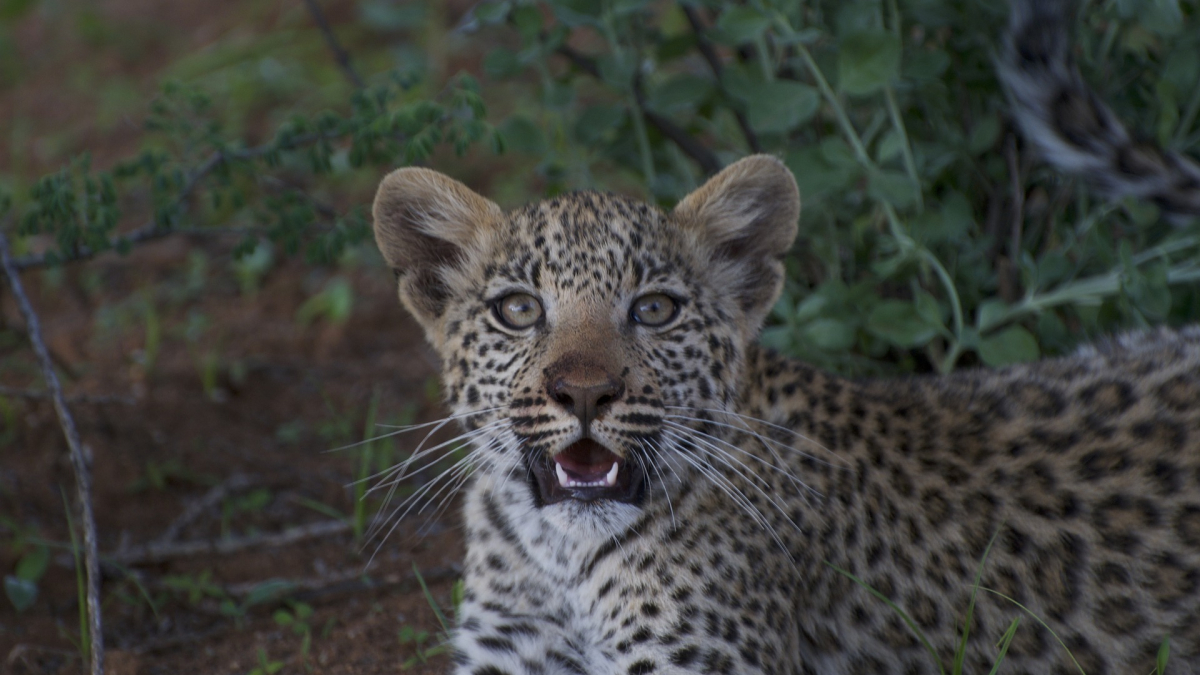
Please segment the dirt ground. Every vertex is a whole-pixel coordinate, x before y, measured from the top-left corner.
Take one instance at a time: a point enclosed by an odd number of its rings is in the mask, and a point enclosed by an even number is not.
[[[408,660],[414,673],[443,672],[446,658],[425,655],[439,640],[435,605],[448,612],[463,550],[456,505],[402,520],[388,536],[357,539],[345,524],[356,507],[353,483],[361,474],[361,450],[327,451],[362,439],[373,402],[380,422],[426,421],[443,415],[436,391],[436,362],[414,323],[398,308],[390,273],[368,254],[356,266],[317,268],[280,258],[252,289],[241,288],[229,271],[229,242],[177,237],[141,247],[126,259],[110,254],[57,272],[24,274],[91,459],[100,549],[107,557],[103,590],[107,671],[118,675],[190,673],[397,673]],[[21,123],[22,141],[0,145],[0,173],[47,171],[73,150],[92,148],[98,164],[136,149],[138,126],[120,117],[109,126],[97,126],[87,100],[73,98],[63,83],[81,59],[88,59],[87,78],[125,77],[135,92],[153,92],[158,63],[235,31],[272,31],[292,4],[254,2],[256,22],[246,25],[234,0],[199,3],[101,2],[103,16],[154,32],[140,56],[132,61],[62,36],[39,9],[8,28],[22,76],[0,88],[0,129]],[[79,604],[64,499],[73,499],[75,482],[53,406],[45,399],[0,396],[0,574],[12,574],[21,558],[43,545],[52,553],[35,602],[21,613],[0,597],[0,671],[22,674],[80,673]],[[43,389],[14,300],[0,284],[0,387]],[[352,288],[353,308],[346,321],[299,321],[296,313],[309,297],[337,278]],[[390,450],[402,459],[421,441],[424,431],[399,435]],[[328,3],[332,20],[352,19],[354,2]],[[403,495],[435,477],[436,466],[402,486]]]

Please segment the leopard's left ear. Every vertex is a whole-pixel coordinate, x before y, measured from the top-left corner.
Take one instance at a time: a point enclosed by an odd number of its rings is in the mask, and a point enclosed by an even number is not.
[[[755,331],[773,304],[782,286],[784,275],[783,258],[795,239],[800,208],[799,190],[792,174],[780,160],[768,155],[752,155],[727,167],[681,201],[670,215],[680,228],[691,231],[711,253],[714,271],[720,273],[717,281],[734,289],[743,310]]]

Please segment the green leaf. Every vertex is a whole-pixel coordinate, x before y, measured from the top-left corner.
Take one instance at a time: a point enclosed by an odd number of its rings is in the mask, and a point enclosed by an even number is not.
[[[999,137],[1001,129],[1001,124],[998,116],[994,114],[989,114],[978,121],[970,131],[968,142],[968,152],[973,155],[979,155],[991,149],[995,144]]]
[[[839,45],[838,60],[838,69],[839,85],[842,90],[852,95],[863,95],[873,93],[898,76],[901,62],[901,45],[898,37],[889,32],[881,30],[853,31],[842,38]]]
[[[33,582],[37,582],[43,577],[50,558],[49,548],[45,546],[36,546],[25,554],[18,562],[15,570],[16,576],[21,579]]]
[[[621,126],[625,119],[627,112],[625,107],[621,105],[613,105],[598,104],[587,107],[580,116],[575,126],[575,136],[582,143],[589,144],[603,142],[609,134]]]
[[[754,90],[753,103],[748,106],[747,117],[752,128],[761,133],[785,133],[806,122],[813,117],[819,107],[820,97],[814,88],[801,83],[783,80],[760,83]]]
[[[770,24],[770,18],[753,8],[744,6],[733,6],[725,11],[718,20],[716,24],[717,33],[713,36],[717,41],[733,46],[756,41],[762,36]]]
[[[515,53],[500,46],[488,53],[483,60],[483,69],[485,74],[494,78],[506,78],[520,73],[523,67]]]
[[[940,332],[941,325],[927,320],[914,303],[900,300],[889,299],[880,302],[871,312],[867,319],[865,327],[869,333],[903,348],[919,347],[927,343]]]
[[[988,299],[980,303],[977,312],[977,326],[981,332],[985,332],[993,328],[1003,321],[1008,311],[1008,304],[999,299]]]
[[[681,74],[673,77],[652,90],[647,99],[647,105],[653,110],[664,113],[674,113],[693,110],[701,105],[711,97],[715,89],[715,83],[709,78],[688,74]]]
[[[394,31],[424,26],[427,20],[426,5],[418,3],[397,3],[386,0],[373,0],[362,4],[359,8],[360,16],[364,24],[373,29],[384,31]]]
[[[527,45],[536,40],[542,28],[542,13],[537,7],[530,5],[520,5],[512,11],[511,20]]]
[[[23,612],[35,603],[38,593],[38,587],[35,582],[12,575],[6,575],[4,579],[5,594],[17,612]]]
[[[523,115],[514,115],[500,125],[499,130],[503,137],[506,148],[532,155],[541,155],[545,153],[547,148],[546,141],[541,128]]]
[[[836,194],[851,187],[861,174],[861,168],[854,160],[849,146],[839,137],[826,138],[818,147],[807,146],[788,152],[785,157],[785,162],[795,177],[801,193],[805,200],[810,200],[825,194]],[[849,162],[845,162],[840,159],[843,152],[848,154]]]
[[[601,4],[592,0],[552,0],[549,4],[557,18],[565,25],[572,28],[582,26],[603,29],[604,25],[600,17]]]
[[[811,322],[801,328],[800,332],[803,339],[817,348],[827,351],[835,352],[848,350],[856,344],[856,331],[853,325],[837,319],[829,318],[822,318]]]
[[[1040,350],[1036,340],[1030,332],[1021,326],[1015,324],[994,335],[982,339],[978,347],[978,353],[985,364],[992,367],[998,367],[1016,363],[1033,361],[1039,358]]]
[[[905,209],[915,204],[918,197],[914,184],[905,172],[884,170],[872,174],[868,183],[868,191],[873,198],[889,203],[899,209]]]
[[[507,16],[511,8],[511,4],[506,0],[493,2],[485,2],[475,6],[473,12],[476,19],[484,24],[497,24],[503,22]]]

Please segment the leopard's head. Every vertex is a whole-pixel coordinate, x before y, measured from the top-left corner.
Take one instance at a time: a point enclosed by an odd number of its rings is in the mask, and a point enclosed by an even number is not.
[[[649,500],[662,500],[704,466],[687,433],[734,406],[746,345],[753,341],[784,280],[783,257],[795,237],[800,199],[794,178],[779,160],[758,154],[731,165],[681,201],[670,214],[638,201],[592,192],[573,193],[506,212],[457,181],[425,168],[402,168],[385,177],[374,203],[375,240],[398,278],[400,300],[418,320],[440,356],[446,401],[473,441],[477,480],[488,481],[566,530],[589,522],[609,532],[631,524]]]

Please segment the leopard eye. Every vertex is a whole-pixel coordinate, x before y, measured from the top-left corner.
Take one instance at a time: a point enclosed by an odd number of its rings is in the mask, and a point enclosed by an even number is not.
[[[674,299],[664,293],[652,293],[639,297],[633,304],[630,311],[632,319],[639,324],[652,327],[662,326],[672,320],[678,312],[678,304]]]
[[[543,310],[539,301],[533,295],[517,292],[505,296],[495,303],[494,308],[495,315],[502,324],[509,328],[518,330],[528,328],[538,323],[543,315]]]

